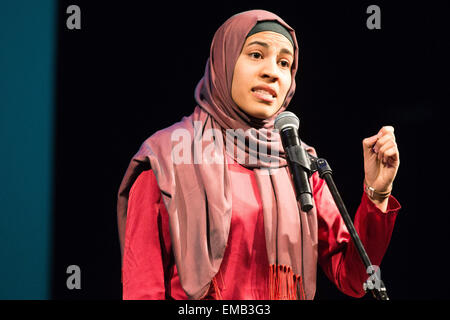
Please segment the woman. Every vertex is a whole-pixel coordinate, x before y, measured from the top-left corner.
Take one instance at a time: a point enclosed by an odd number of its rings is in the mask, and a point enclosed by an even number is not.
[[[122,255],[123,299],[314,299],[317,263],[342,292],[357,297],[364,295],[362,283],[368,278],[366,272],[326,184],[315,173],[310,180],[315,207],[308,212],[301,211],[296,199],[280,138],[273,126],[275,117],[286,109],[295,91],[295,76],[298,65],[298,46],[294,30],[275,14],[261,10],[252,10],[232,16],[219,28],[214,36],[205,72],[195,91],[197,106],[192,114],[170,127],[157,132],[145,141],[131,161],[121,184],[118,197],[118,223]],[[392,127],[383,127],[377,134],[363,141],[365,182],[376,191],[369,195],[364,192],[355,219],[355,226],[372,262],[379,265],[389,243],[399,205],[390,194],[399,163],[399,156]],[[314,148],[304,145],[308,153],[315,154]]]

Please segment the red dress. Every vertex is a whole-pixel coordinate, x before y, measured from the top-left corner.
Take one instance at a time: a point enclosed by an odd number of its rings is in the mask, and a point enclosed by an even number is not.
[[[180,284],[172,252],[167,212],[152,169],[140,174],[130,190],[127,215],[125,241],[122,268],[123,299],[188,299]],[[229,164],[232,184],[232,218],[228,243],[220,269],[214,280],[222,299],[231,300],[269,300],[268,279],[269,264],[266,251],[263,216],[260,197],[254,173],[235,162]],[[348,231],[325,182],[315,173],[311,178],[314,197],[318,218],[318,262],[330,280],[345,294],[356,297],[364,296],[362,284],[367,278],[366,270],[352,241]],[[355,216],[354,224],[369,257],[374,265],[379,265],[387,249],[400,205],[394,197],[390,196],[387,213],[382,213],[363,192],[361,203]],[[215,292],[211,292],[208,298],[218,298]]]

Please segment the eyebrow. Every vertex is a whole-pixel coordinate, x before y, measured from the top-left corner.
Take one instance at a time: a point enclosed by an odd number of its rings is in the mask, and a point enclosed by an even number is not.
[[[269,48],[269,44],[265,43],[266,42],[257,41],[253,41],[246,45],[249,46],[255,44],[260,45],[266,48]],[[293,56],[293,54],[290,50],[286,48],[282,48],[280,51],[280,53],[285,53],[290,55]]]

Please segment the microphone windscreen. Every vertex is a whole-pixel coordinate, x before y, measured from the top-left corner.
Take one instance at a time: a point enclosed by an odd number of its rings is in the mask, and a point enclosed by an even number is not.
[[[297,131],[299,128],[299,124],[300,122],[298,117],[293,113],[289,111],[284,111],[277,116],[274,122],[274,126],[277,130],[281,132],[284,128],[289,127],[294,127]]]

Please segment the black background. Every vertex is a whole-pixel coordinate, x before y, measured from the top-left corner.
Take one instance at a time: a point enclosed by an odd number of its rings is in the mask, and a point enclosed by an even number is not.
[[[447,207],[448,192],[443,181],[446,168],[444,114],[448,84],[447,62],[448,56],[447,7],[438,2],[357,3],[313,1],[229,2],[188,3],[128,1],[112,3],[108,1],[60,1],[58,11],[57,94],[54,217],[53,230],[52,299],[121,299],[120,256],[116,218],[116,197],[118,188],[129,161],[144,140],[157,130],[164,128],[192,113],[195,106],[194,88],[202,76],[214,32],[230,15],[250,9],[266,9],[279,15],[296,30],[300,48],[300,68],[297,74],[297,90],[288,110],[295,112],[301,119],[300,138],[317,149],[319,156],[327,159],[334,171],[335,181],[350,212],[355,213],[361,197],[363,176],[362,139],[376,133],[384,125],[394,125],[402,162],[394,186],[394,195],[402,205],[388,250],[381,266],[381,274],[391,299],[428,299],[449,297],[447,267],[448,212]],[[316,299],[352,299],[339,292],[319,270]],[[381,7],[381,30],[370,30],[366,27],[367,7],[375,3]],[[81,30],[68,30],[66,7],[75,3],[81,8]],[[81,268],[81,290],[68,290],[66,268],[73,263]]]

